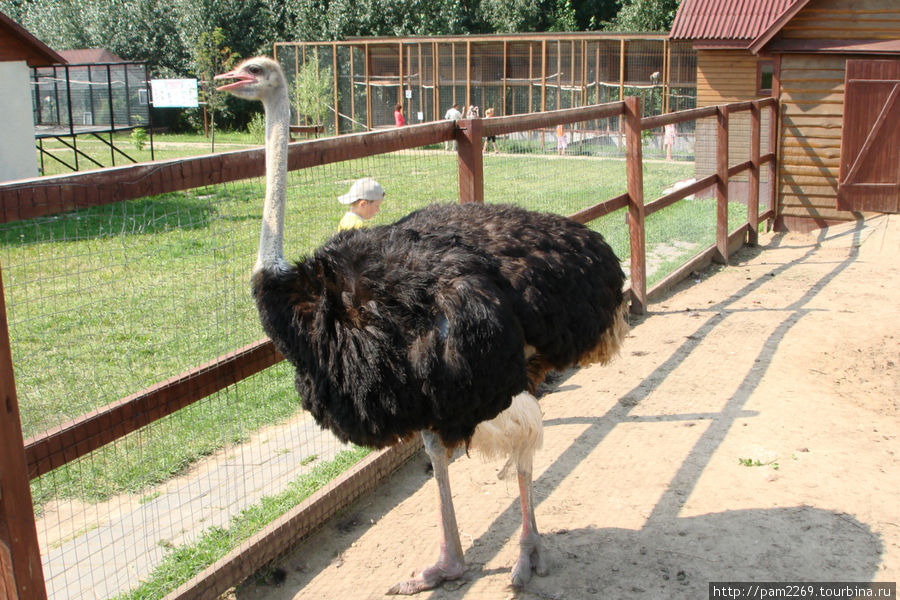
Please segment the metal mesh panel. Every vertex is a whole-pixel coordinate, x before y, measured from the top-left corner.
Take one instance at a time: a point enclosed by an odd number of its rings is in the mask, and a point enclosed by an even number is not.
[[[355,126],[353,114],[355,109],[355,101],[353,97],[353,84],[351,72],[353,66],[352,55],[352,47],[346,46],[335,46],[337,70],[335,76],[338,97],[337,110],[339,115],[338,120],[338,133],[347,133],[355,131]]]
[[[126,63],[79,65],[35,69],[36,90],[34,94],[35,124],[78,128],[97,127],[112,129],[146,126],[149,122],[149,105],[147,99],[147,82],[145,66],[141,64]]]
[[[375,128],[394,126],[393,110],[395,104],[401,100],[403,96],[400,75],[400,64],[399,47],[396,43],[388,45],[374,45],[369,47],[370,76],[369,81],[369,92],[371,96],[371,112],[370,127]]]
[[[393,111],[396,102],[402,102],[407,123],[441,119],[452,104],[457,102],[464,115],[469,105],[478,106],[481,116],[487,107],[493,107],[498,115],[518,114],[616,101],[627,95],[641,95],[647,115],[694,107],[696,92],[696,53],[689,44],[671,44],[672,77],[666,82],[666,42],[662,39],[599,39],[595,37],[556,39],[508,39],[498,35],[496,40],[422,41],[418,40],[368,41],[369,65],[361,66],[364,47],[352,43],[336,44],[338,48],[352,46],[354,87],[363,86],[363,99],[357,91],[352,107],[345,108],[345,83],[339,83],[342,112],[340,131],[365,123],[370,128],[394,126]],[[350,55],[338,49],[339,77],[349,77],[349,68],[341,63],[351,61]],[[299,47],[311,48],[312,44],[299,43]],[[279,44],[277,50],[292,44]],[[626,54],[622,63],[622,46]]]
[[[324,77],[331,80],[331,84],[330,94],[328,100],[328,111],[325,116],[323,124],[327,133],[334,134],[338,133],[336,129],[338,121],[336,121],[336,114],[338,110],[338,106],[336,106],[334,85],[336,84],[336,74],[334,60],[335,46],[327,45],[320,45],[315,48],[315,52],[311,57],[307,57],[307,60],[318,58],[318,64],[319,72]]]
[[[354,46],[352,54],[353,66],[353,110],[354,130],[357,131],[367,129],[369,121],[369,110],[367,100],[367,69],[365,47]]]
[[[514,133],[497,137],[496,148],[489,139],[484,159],[485,202],[514,202],[528,209],[570,214],[625,192],[626,181],[623,161],[619,159],[625,148],[616,137],[608,134],[611,129],[609,118],[564,125],[558,128],[545,128]]]
[[[262,180],[251,179],[0,225],[0,255],[22,422],[26,439],[264,337],[248,291],[261,217]],[[174,557],[211,545],[228,548],[242,543],[257,517],[275,503],[281,512],[299,501],[295,489],[347,450],[299,410],[291,369],[283,362],[33,480],[32,489],[47,587],[51,599],[114,598],[166,570]],[[397,152],[289,173],[286,256],[305,256],[332,234],[345,208],[336,201],[357,177],[372,176],[383,182],[387,195],[375,223],[391,222],[431,202],[458,202],[457,161],[455,153],[419,150]]]

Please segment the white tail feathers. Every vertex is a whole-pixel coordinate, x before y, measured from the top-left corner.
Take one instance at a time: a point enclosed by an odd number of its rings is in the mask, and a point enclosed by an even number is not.
[[[513,397],[511,406],[492,419],[478,424],[469,446],[487,460],[509,457],[499,475],[502,479],[511,474],[509,467],[515,464],[518,470],[526,470],[530,472],[534,452],[542,446],[543,438],[542,414],[537,399],[528,392],[523,392]]]

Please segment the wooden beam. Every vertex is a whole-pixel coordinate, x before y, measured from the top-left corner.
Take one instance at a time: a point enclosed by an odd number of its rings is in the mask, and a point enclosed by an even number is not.
[[[645,205],[645,217],[650,215],[686,197],[716,184],[717,180],[716,174],[712,174],[704,178],[696,181],[689,185],[662,196]]]
[[[663,95],[663,102],[662,113],[664,114],[670,112],[669,97],[669,86],[671,54],[671,45],[666,38],[663,42],[663,68],[662,77],[663,87],[662,91]]]
[[[365,78],[366,100],[366,127],[368,131],[372,131],[372,120],[371,116],[372,110],[371,87],[370,82],[370,75],[371,71],[370,64],[371,56],[370,58],[369,43],[364,44]]]
[[[244,150],[125,166],[56,176],[49,176],[0,184],[0,223],[17,221],[137,198],[262,176],[265,171],[265,150],[261,148]],[[403,130],[388,130],[351,134],[290,144],[288,164],[291,170],[412,148],[453,139],[453,127],[448,121],[409,126]]]
[[[403,89],[404,87],[404,67],[403,60],[404,54],[402,41],[398,43],[398,83],[397,102],[402,104],[404,97]]]
[[[533,103],[532,97],[533,95],[533,90],[532,86],[533,80],[533,54],[534,44],[530,43],[528,44],[529,51],[529,74],[528,91],[527,95],[528,99],[528,112],[530,113],[534,112],[532,107]]]
[[[269,340],[262,340],[218,358],[208,363],[81,416],[27,440],[24,445],[28,477],[32,479],[53,470],[157,420],[267,368],[284,359]]]
[[[546,70],[546,40],[542,40],[541,53],[541,76],[542,80],[541,91],[541,107],[540,109],[542,112],[546,110]]]
[[[349,60],[350,64],[349,67],[350,87],[349,85],[350,93],[350,103],[351,131],[353,130],[356,122],[358,122],[355,107],[355,82],[354,59],[354,55],[356,47],[351,45],[349,48]]]
[[[717,111],[716,106],[708,106],[665,114],[644,117],[641,121],[641,126],[642,130],[653,129],[663,127],[668,124],[674,124],[714,116]]]
[[[505,39],[503,42],[503,66],[502,71],[503,75],[502,88],[502,107],[499,116],[504,116],[507,114],[506,107],[506,100],[507,94],[506,90],[507,76],[507,61],[508,43]]]
[[[335,133],[336,135],[340,134],[339,123],[339,98],[338,75],[339,72],[337,66],[337,46],[332,44],[332,55],[333,91],[334,113],[334,117]]]
[[[164,600],[216,600],[232,587],[242,582],[280,557],[286,549],[293,547],[327,520],[366,494],[374,490],[394,471],[401,466],[421,449],[422,443],[418,435],[381,451],[371,453],[326,486],[268,525],[226,555],[166,596]]]
[[[728,169],[728,106],[718,106],[717,111],[716,136],[716,173],[717,177],[716,188],[717,211],[716,243],[718,254],[716,258],[717,262],[728,263],[728,232],[727,228],[728,222],[728,182],[729,178]]]
[[[45,587],[26,462],[17,396],[2,281],[2,271],[0,271],[0,458],[0,537],[0,597],[12,600],[47,600]]]
[[[458,155],[459,199],[460,203],[483,202],[483,188],[482,119],[463,119],[455,121],[456,129],[456,139],[458,143]]]
[[[752,164],[749,182],[748,215],[749,224],[748,237],[748,243],[752,246],[758,245],[758,237],[759,197],[760,181],[761,110],[758,102],[754,101],[751,108],[750,119],[751,138],[750,143],[750,160]]]
[[[526,131],[553,127],[558,123],[566,124],[625,115],[625,102],[614,102],[601,105],[595,105],[583,108],[564,109],[526,115],[513,115],[483,120],[484,135],[503,135],[519,131]]]
[[[625,193],[569,215],[568,218],[580,223],[585,224],[593,220],[606,215],[619,209],[627,207],[629,202],[629,193]]]
[[[432,73],[433,95],[433,120],[439,120],[443,116],[440,109],[440,95],[439,91],[440,85],[440,77],[439,46],[436,42],[432,42]]]
[[[630,234],[631,288],[631,313],[644,314],[647,307],[646,282],[645,231],[644,233],[645,217],[643,190],[641,123],[641,106],[639,97],[627,97],[625,101],[626,168],[628,195],[628,211]]]
[[[465,116],[468,111],[468,106],[472,104],[471,95],[471,41],[467,40],[466,43],[466,110],[462,112]]]

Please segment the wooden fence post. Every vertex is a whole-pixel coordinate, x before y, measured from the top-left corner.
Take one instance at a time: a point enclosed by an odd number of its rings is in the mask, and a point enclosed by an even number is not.
[[[751,138],[750,143],[750,158],[752,165],[749,176],[748,218],[750,227],[748,235],[748,245],[755,246],[758,242],[759,211],[760,167],[760,159],[761,133],[760,129],[761,121],[760,115],[761,111],[758,99],[751,102],[750,117]]]
[[[769,151],[775,154],[775,159],[769,170],[771,182],[769,200],[769,207],[772,212],[772,216],[768,221],[767,230],[771,230],[778,221],[780,211],[778,194],[781,164],[781,152],[779,148],[780,132],[782,127],[780,107],[780,100],[776,100],[771,106],[770,128],[768,133],[770,142],[769,145]]]
[[[38,543],[28,474],[26,468],[23,437],[16,393],[5,303],[2,285],[2,271],[0,271],[0,597],[15,600],[47,600],[46,592]]]
[[[728,259],[728,159],[729,152],[728,141],[728,109],[725,105],[717,107],[716,144],[716,150],[717,182],[716,186],[717,210],[716,244],[717,253],[714,259],[718,262],[727,263]]]
[[[639,97],[626,97],[624,118],[626,149],[626,166],[628,197],[628,216],[630,235],[631,312],[635,314],[644,314],[647,308],[645,240],[645,215],[643,191],[642,149],[641,126],[641,105]]]
[[[459,181],[460,203],[475,202],[483,203],[484,179],[483,173],[482,134],[483,128],[481,119],[456,120],[455,137],[458,143],[458,175]]]

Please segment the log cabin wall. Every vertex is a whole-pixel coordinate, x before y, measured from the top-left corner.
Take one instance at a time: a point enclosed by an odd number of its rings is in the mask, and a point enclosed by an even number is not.
[[[779,228],[810,230],[835,222],[853,220],[853,214],[835,209],[839,170],[843,108],[844,68],[846,56],[798,55],[782,55],[780,68],[781,100],[780,167],[778,185],[779,211]]]
[[[761,59],[746,50],[697,50],[697,106],[702,107],[756,99],[767,95],[757,95],[757,65]],[[716,172],[716,122],[714,118],[698,120],[697,125],[696,162],[696,179],[701,179]],[[750,116],[746,111],[729,117],[729,160],[731,165],[749,160],[750,142]],[[736,193],[738,199],[745,200],[741,195],[748,181],[747,173],[732,177],[733,183],[742,182],[744,186],[733,186],[732,192]],[[763,130],[767,132],[772,113],[765,110],[762,115]],[[761,172],[761,183],[769,182],[769,172],[767,168]],[[763,152],[767,151],[767,140]]]
[[[845,66],[849,58],[900,59],[900,53],[885,52],[885,43],[900,40],[900,4],[895,0],[813,0],[788,21],[770,45],[772,51],[780,60],[780,95],[782,123],[780,137],[781,159],[778,192],[780,215],[776,226],[780,228],[806,230],[855,219],[854,213],[836,210],[843,117]]]

